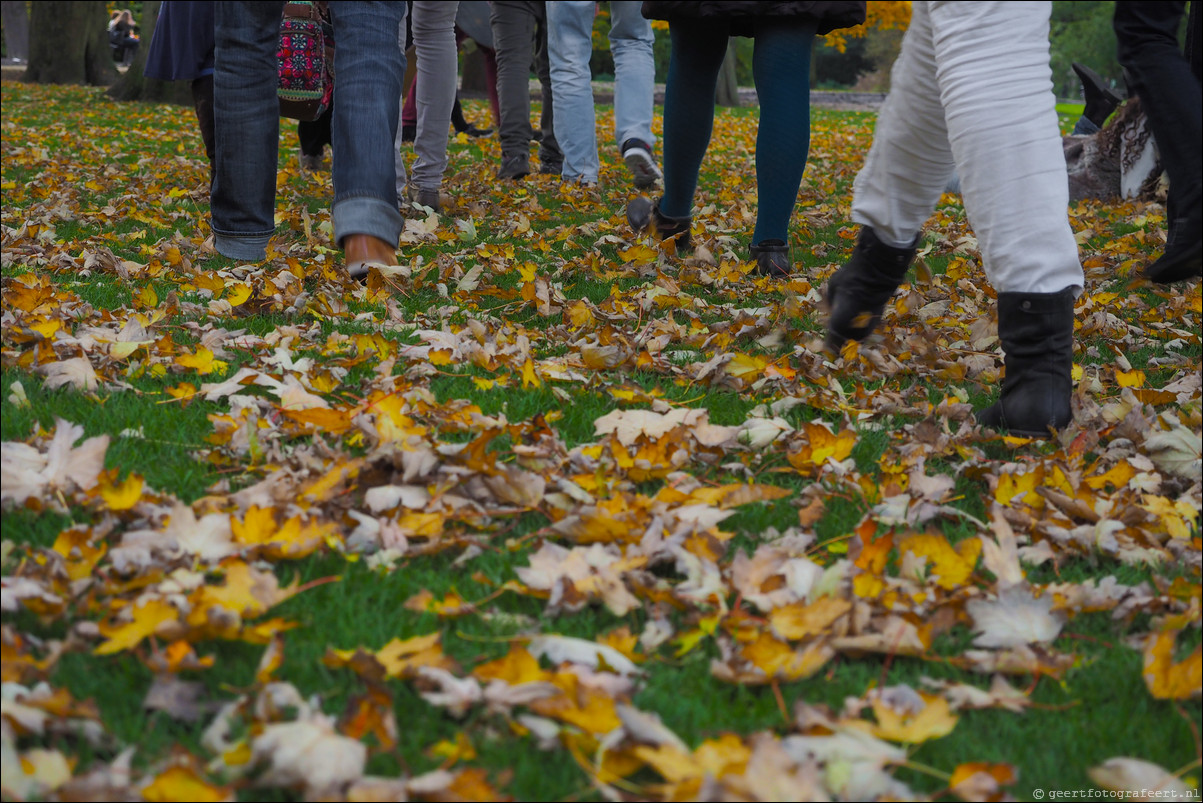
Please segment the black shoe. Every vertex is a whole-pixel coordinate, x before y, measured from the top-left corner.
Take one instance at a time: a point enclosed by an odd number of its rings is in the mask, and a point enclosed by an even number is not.
[[[562,162],[542,162],[539,169],[539,173],[545,175],[553,175],[558,176],[562,174]]]
[[[413,142],[416,138],[416,125],[403,125],[401,130],[403,142]]]
[[[862,226],[850,259],[828,280],[824,294],[830,309],[826,342],[828,348],[836,353],[849,340],[863,340],[879,325],[886,304],[905,278],[908,267],[915,254],[919,236],[909,248],[898,248],[884,245],[869,226]]]
[[[544,135],[542,130],[538,129],[532,129],[531,140],[535,142],[542,142]]]
[[[476,138],[487,137],[491,135],[494,129],[490,128],[482,129],[475,127],[474,125],[470,125],[459,133],[464,133],[471,137]]]
[[[1048,437],[1051,429],[1061,429],[1071,422],[1074,293],[1071,287],[1056,293],[998,293],[999,338],[1005,353],[1005,374],[999,401],[976,414],[979,424],[1026,437]]]
[[[628,203],[626,210],[627,220],[632,229],[641,233],[651,229],[661,243],[672,240],[677,253],[689,253],[693,247],[690,234],[691,217],[674,218],[663,215],[659,210],[658,202],[653,204],[646,196],[639,196]]]
[[[1161,285],[1203,276],[1203,225],[1200,220],[1200,215],[1197,210],[1193,216],[1175,219],[1170,224],[1165,251],[1159,259],[1144,269],[1143,276]]]
[[[530,173],[529,156],[525,154],[514,154],[507,157],[503,157],[502,163],[496,174],[497,178],[519,180],[526,177]]]
[[[1070,65],[1082,83],[1083,95],[1085,105],[1084,116],[1100,128],[1123,100],[1119,95],[1110,89],[1104,79],[1097,73],[1084,65],[1075,62]]]
[[[783,241],[779,239],[766,239],[757,244],[751,244],[750,249],[751,256],[757,263],[756,272],[761,275],[776,278],[788,278],[793,270],[789,254],[789,246]]]

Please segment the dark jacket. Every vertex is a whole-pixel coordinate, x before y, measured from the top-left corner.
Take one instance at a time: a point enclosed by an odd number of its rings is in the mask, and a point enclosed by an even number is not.
[[[866,3],[851,0],[813,1],[764,0],[703,0],[699,1],[679,0],[645,0],[642,5],[642,15],[647,18],[672,21],[694,19],[724,20],[730,24],[732,35],[751,35],[749,27],[740,23],[750,22],[752,18],[788,18],[816,23],[818,35],[822,35],[838,28],[850,27],[864,23],[866,16]]]

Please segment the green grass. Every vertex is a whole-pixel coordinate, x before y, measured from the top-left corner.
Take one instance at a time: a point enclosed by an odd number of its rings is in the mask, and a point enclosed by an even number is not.
[[[1001,474],[1017,469],[1062,473],[1074,483],[1130,458],[1146,469],[1142,425],[1167,426],[1170,413],[1198,437],[1201,403],[1155,400],[1125,422],[1100,424],[1083,452],[1052,441],[1018,446],[961,430],[960,418],[936,407],[957,392],[977,407],[997,396],[996,353],[986,374],[954,373],[970,329],[992,314],[977,251],[956,244],[970,230],[958,198],[948,195],[928,227],[930,281],[913,277],[914,302],[889,308],[877,348],[900,361],[819,358],[810,347],[824,327],[818,289],[848,254],[850,187],[872,137],[873,114],[813,110],[811,155],[790,234],[799,273],[786,287],[739,273],[755,214],[754,109],[721,110],[698,186],[694,233],[719,264],[621,255],[634,243],[621,212],[630,196],[621,160],[605,150],[600,190],[576,196],[548,176],[500,185],[490,177],[500,154],[496,140],[452,141],[446,187],[453,199],[437,240],[404,245],[399,254],[414,276],[374,294],[344,280],[328,227],[329,176],[297,173],[291,125],[282,126],[276,258],[249,267],[204,251],[207,223],[203,150],[187,109],[110,103],[92,89],[3,85],[4,303],[0,414],[4,441],[44,445],[59,418],[111,439],[103,463],[117,481],[142,477],[145,490],[133,507],[113,509],[100,489],[62,489],[60,497],[4,507],[5,575],[46,581],[70,603],[55,611],[24,603],[6,620],[4,640],[46,655],[48,642],[78,635],[52,667],[37,670],[5,656],[5,681],[49,684],[98,705],[106,739],[96,747],[70,736],[22,734],[15,748],[62,750],[81,774],[134,746],[134,767],[151,778],[184,752],[203,768],[216,758],[200,740],[214,713],[188,723],[142,707],[165,637],[111,656],[93,655],[89,628],[194,571],[216,587],[224,570],[191,554],[120,552],[126,541],[161,546],[174,502],[246,522],[254,505],[330,527],[314,553],[292,559],[250,549],[243,555],[305,590],[250,621],[279,617],[298,625],[281,633],[285,659],[274,673],[348,731],[351,703],[370,687],[356,672],[322,663],[328,649],[381,648],[391,640],[437,632],[459,678],[539,632],[597,640],[623,627],[638,636],[657,617],[685,636],[719,615],[717,632],[650,650],[629,703],[658,717],[691,747],[723,734],[792,733],[795,704],[842,706],[880,686],[920,686],[923,676],[987,687],[989,680],[954,663],[974,641],[964,600],[993,593],[997,579],[982,564],[954,591],[927,590],[935,615],[901,609],[918,623],[947,620],[922,657],[844,651],[807,680],[729,685],[711,673],[725,640],[763,614],[729,585],[734,556],[755,554],[773,532],[808,539],[807,556],[828,570],[858,556],[861,526],[910,470],[953,479],[944,514],[893,532],[899,540],[917,529],[962,547],[988,530]],[[1010,763],[1020,775],[1010,794],[1092,787],[1086,771],[1113,756],[1137,756],[1197,779],[1198,703],[1156,700],[1145,686],[1137,643],[1175,616],[1184,618],[1175,660],[1198,648],[1198,560],[1167,560],[1166,534],[1144,518],[1157,499],[1197,504],[1188,482],[1165,477],[1155,490],[1108,486],[1090,494],[1099,511],[1164,562],[1145,563],[1115,546],[1068,547],[1039,534],[1083,524],[1012,500],[1056,557],[1025,569],[1033,586],[1106,580],[1158,588],[1162,596],[1119,618],[1092,611],[1072,616],[1051,649],[1077,657],[1061,678],[1020,673],[1009,680],[1032,694],[1025,712],[963,711],[952,735],[913,746],[896,775],[924,795],[941,795],[958,764]],[[624,579],[642,605],[619,617],[598,602],[553,608],[541,596],[504,590],[547,542],[574,547],[553,525],[587,511],[568,483],[602,507],[597,522],[628,521],[630,538],[600,542],[616,555],[678,510],[673,493],[750,481],[786,489],[783,498],[740,505],[713,530],[722,601],[671,595],[690,579],[685,561],[664,557]],[[1200,355],[1199,284],[1169,292],[1129,284],[1113,268],[1157,253],[1158,203],[1085,203],[1071,210],[1074,229],[1094,228],[1081,253],[1112,268],[1106,278],[1088,277],[1085,300],[1116,294],[1100,306],[1124,324],[1114,338],[1106,320],[1080,337],[1074,361],[1101,377],[1084,398],[1101,407],[1120,400],[1114,345],[1154,389],[1196,372]],[[396,750],[371,750],[369,773],[413,776],[443,765],[431,747],[464,734],[478,755],[451,768],[479,767],[502,793],[521,799],[602,799],[566,748],[545,754],[506,717],[473,705],[461,719],[423,700],[424,682],[408,677],[383,681],[399,726]],[[621,466],[616,445],[596,435],[595,421],[613,412],[664,405],[706,410],[711,425],[736,427],[786,397],[799,401],[779,416],[796,431],[818,423],[855,438],[845,460],[795,469],[789,460],[813,445],[797,433],[757,449],[700,447],[684,429],[630,451],[649,465]],[[438,539],[413,534],[390,568],[371,568],[377,543],[346,552],[371,485],[417,485],[441,501]],[[193,633],[188,640],[213,668],[181,671],[215,705],[258,695],[262,644]],[[347,430],[294,424],[271,386],[294,379],[349,422]],[[102,379],[96,390],[47,387],[48,365],[84,355]],[[74,526],[110,551],[70,585],[63,574],[82,556],[64,548]],[[488,483],[539,475],[549,495],[536,503],[499,502]],[[448,618],[404,606],[420,592],[482,602],[468,615]],[[253,298],[229,310],[200,288],[220,277],[253,285]],[[185,391],[224,381],[246,366],[268,378],[211,401]],[[139,315],[152,341],[129,355],[111,359],[109,341]],[[209,344],[228,366],[203,375],[180,360]],[[726,354],[763,361],[744,376],[700,367]],[[240,799],[300,799],[301,790],[236,786]],[[584,349],[615,346],[625,358],[610,368],[589,368]],[[926,324],[919,308],[951,297],[963,312]],[[355,472],[324,495],[306,496],[325,473],[342,466]],[[406,461],[428,447],[436,467],[406,479]],[[137,265],[82,269],[86,255],[104,252]],[[897,539],[881,574],[894,582],[905,573]],[[654,797],[655,772],[641,770],[633,796]],[[430,358],[418,349],[455,340],[458,356]],[[1198,558],[1198,515],[1188,520],[1186,554]],[[456,292],[465,272],[482,266],[476,290]],[[475,242],[456,238],[455,218],[474,222]],[[800,523],[799,508],[821,499],[820,518]],[[1060,104],[1061,126],[1072,127],[1081,105]],[[17,230],[38,222],[55,227],[41,239]],[[889,613],[880,599],[859,600],[877,618]],[[602,109],[598,132],[609,131],[611,109]]]

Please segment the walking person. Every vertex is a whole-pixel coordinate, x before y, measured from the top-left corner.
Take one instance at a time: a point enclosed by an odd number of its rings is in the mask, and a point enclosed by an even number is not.
[[[933,211],[954,169],[960,174],[966,213],[978,240],[987,279],[998,293],[998,333],[1006,358],[1000,401],[976,414],[980,424],[1040,438],[1071,423],[1074,303],[1085,282],[1068,216],[1068,182],[1051,78],[1049,37],[1052,3],[975,2],[917,2],[891,75],[891,89],[878,116],[873,145],[855,181],[851,219],[862,226],[851,257],[830,279],[824,291],[830,310],[827,345],[837,352],[847,340],[863,340],[880,322],[886,303],[903,281],[919,241],[921,228]]]
[[[1166,284],[1203,275],[1203,154],[1199,148],[1203,137],[1203,92],[1200,71],[1200,22],[1195,3],[1191,3],[1187,27],[1186,55],[1179,49],[1177,34],[1185,9],[1185,0],[1122,0],[1116,3],[1114,21],[1119,60],[1132,90],[1139,96],[1170,181],[1167,202],[1167,239],[1164,254],[1144,270],[1144,275],[1155,282]]]
[[[547,5],[548,50],[551,82],[557,113],[555,120],[556,139],[564,155],[562,180],[588,185],[597,184],[600,170],[590,66],[593,47],[592,34],[596,3],[591,0],[558,0]],[[640,0],[611,0],[609,40],[614,63],[614,126],[616,143],[638,189],[650,188],[662,175],[651,152],[655,141],[651,128],[653,114],[654,76],[653,36],[650,21],[642,16]]]
[[[369,263],[394,264],[403,221],[396,204],[392,153],[405,60],[395,38],[405,15],[405,3],[346,0],[329,5],[336,43],[335,62],[338,90],[332,125],[334,199],[331,216],[336,243],[344,250],[348,271],[354,276],[366,275]],[[277,96],[277,40],[284,3],[280,1],[217,3],[214,90],[216,129],[216,168],[213,188],[211,225],[217,252],[234,260],[264,260],[274,227],[279,131],[279,102]]]
[[[635,230],[653,229],[660,241],[671,240],[678,252],[691,249],[691,213],[700,167],[709,145],[713,126],[715,89],[730,35],[754,38],[753,73],[761,110],[755,150],[758,206],[750,253],[761,275],[788,277],[792,270],[788,241],[789,223],[801,183],[809,148],[809,71],[813,38],[819,34],[865,22],[865,2],[746,2],[649,0],[643,4],[643,13],[650,18],[668,20],[672,47],[664,103],[664,194],[655,203],[643,196],[628,203],[627,218]]]
[[[499,135],[503,159],[496,174],[498,178],[520,180],[530,173],[530,144],[534,136],[530,120],[530,96],[529,79],[533,52],[535,67],[542,89],[541,138],[539,142],[540,173],[554,175],[561,174],[563,156],[554,133],[554,108],[547,48],[546,7],[544,0],[493,0],[490,4],[490,20],[497,61],[497,90],[500,108]]]
[[[215,145],[213,101],[214,47],[214,2],[203,0],[184,2],[177,0],[164,0],[160,6],[144,69],[145,77],[166,81],[189,80],[194,109],[209,165],[210,183],[213,177],[216,154]]]

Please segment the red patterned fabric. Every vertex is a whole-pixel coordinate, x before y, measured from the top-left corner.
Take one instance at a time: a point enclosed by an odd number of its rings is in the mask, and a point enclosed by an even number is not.
[[[282,116],[303,120],[316,120],[331,106],[333,87],[333,39],[315,4],[306,2],[286,3],[281,25],[277,57],[279,82],[278,91]]]

